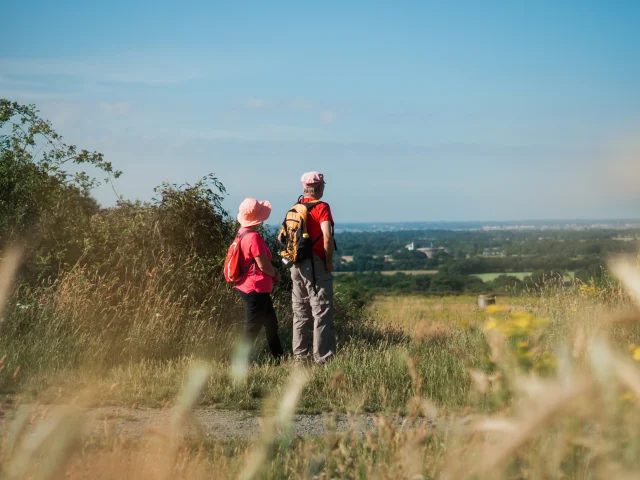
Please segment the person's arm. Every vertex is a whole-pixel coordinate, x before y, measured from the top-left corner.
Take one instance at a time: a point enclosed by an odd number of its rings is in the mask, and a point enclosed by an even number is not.
[[[325,261],[326,267],[328,272],[333,272],[334,268],[333,265],[334,243],[333,238],[331,234],[331,221],[322,221],[321,226],[323,236],[325,255]]]
[[[280,274],[270,262],[266,253],[264,253],[255,257],[256,264],[267,276],[273,277],[276,282],[280,282]]]

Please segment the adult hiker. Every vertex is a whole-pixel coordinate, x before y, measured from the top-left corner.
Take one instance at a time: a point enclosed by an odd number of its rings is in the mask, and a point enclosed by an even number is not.
[[[274,280],[277,284],[281,279],[280,274],[271,263],[272,254],[263,238],[257,231],[258,226],[269,218],[271,211],[271,204],[267,201],[258,201],[252,198],[247,198],[240,204],[237,219],[241,226],[234,242],[229,249],[225,263],[225,276],[229,282],[233,283],[244,303],[245,309],[245,320],[244,329],[245,337],[252,345],[264,326],[269,349],[273,357],[277,360],[284,354],[278,334],[278,325],[276,313],[272,303],[271,294]]]
[[[335,248],[333,233],[334,224],[330,207],[327,203],[320,201],[324,194],[325,184],[323,173],[309,172],[302,175],[303,194],[289,211],[283,223],[279,239],[287,247],[282,253],[283,258],[294,263],[291,269],[293,320],[293,352],[296,359],[307,362],[312,359],[320,365],[331,359],[336,354],[336,342],[333,324],[333,281],[331,273],[333,269],[333,255]]]

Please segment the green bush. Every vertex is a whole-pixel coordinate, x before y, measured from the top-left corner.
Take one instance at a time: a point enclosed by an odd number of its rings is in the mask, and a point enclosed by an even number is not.
[[[121,200],[112,208],[101,209],[88,193],[98,182],[85,172],[71,175],[65,168],[66,164],[87,165],[115,178],[120,175],[98,152],[89,153],[64,144],[49,122],[38,118],[36,108],[0,100],[0,127],[10,126],[0,140],[0,248],[17,242],[26,246],[26,259],[18,280],[16,292],[0,325],[0,346],[7,368],[0,370],[0,386],[12,385],[14,368],[19,367],[26,377],[30,372],[60,370],[88,366],[99,370],[138,361],[164,361],[196,355],[222,360],[229,359],[244,314],[236,291],[223,280],[222,269],[227,249],[238,227],[222,206],[226,188],[213,174],[205,176],[193,184],[177,185],[165,183],[155,189],[155,199],[146,203]],[[362,312],[363,302],[355,302],[350,297],[336,296],[336,323],[342,345],[356,334],[377,342],[377,334]],[[283,282],[275,287],[273,298],[279,315],[284,343],[291,342],[291,282],[286,274]],[[274,234],[265,228],[261,232],[272,250],[274,265],[280,262],[279,249]]]

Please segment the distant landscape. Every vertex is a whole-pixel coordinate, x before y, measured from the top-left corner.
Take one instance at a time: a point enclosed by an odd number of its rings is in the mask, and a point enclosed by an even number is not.
[[[614,230],[627,230],[640,229],[640,219],[564,219],[546,220],[537,220],[487,221],[441,221],[419,222],[379,222],[341,223],[336,226],[336,232],[368,232],[432,230],[460,230],[464,231],[515,230],[571,230],[576,231],[605,229]]]
[[[526,289],[534,289],[544,283],[564,283],[597,281],[602,278],[607,258],[615,254],[632,254],[637,252],[640,238],[640,220],[602,220],[582,221],[572,220],[565,222],[550,221],[489,223],[475,222],[445,224],[441,223],[424,223],[356,224],[340,225],[340,232],[336,234],[339,249],[336,264],[336,273],[353,275],[353,279],[341,278],[342,288],[354,288],[377,292],[396,291],[415,293],[426,292],[517,292]]]

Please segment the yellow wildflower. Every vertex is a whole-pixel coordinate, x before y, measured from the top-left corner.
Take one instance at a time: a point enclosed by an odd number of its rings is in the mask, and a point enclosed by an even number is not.
[[[497,322],[494,318],[490,318],[485,324],[485,328],[489,330],[495,329],[497,326]]]
[[[486,311],[490,314],[494,314],[500,312],[504,312],[508,311],[508,306],[504,305],[501,305],[493,304],[486,307]]]
[[[635,347],[632,354],[632,358],[637,361],[640,361],[640,347]]]
[[[513,322],[516,327],[523,329],[527,329],[529,328],[531,324],[532,317],[531,315],[527,315],[521,316],[523,315],[515,316],[514,314]]]
[[[580,292],[583,296],[590,297],[596,297],[600,294],[599,293],[598,289],[593,282],[592,280],[589,284],[582,284],[580,287]]]
[[[629,401],[633,399],[633,395],[631,392],[627,392],[621,396],[620,399],[622,401]]]

